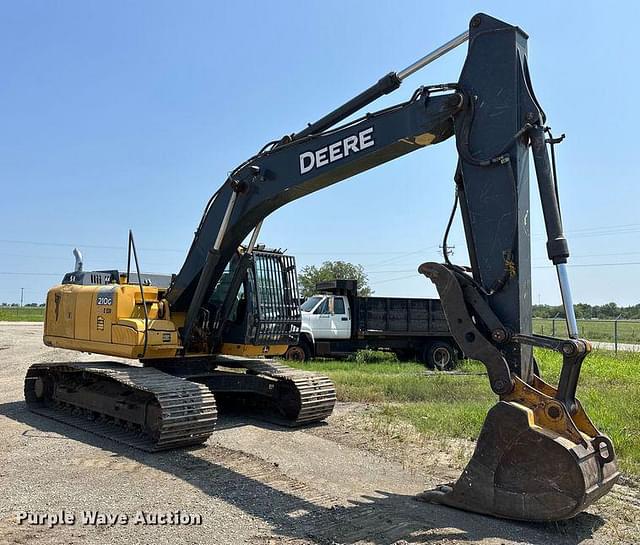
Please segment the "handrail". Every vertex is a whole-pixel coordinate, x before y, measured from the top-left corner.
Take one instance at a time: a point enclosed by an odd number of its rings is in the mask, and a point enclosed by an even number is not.
[[[136,268],[136,272],[138,279],[138,283],[140,290],[145,323],[144,334],[144,343],[143,352],[139,357],[144,358],[146,354],[148,343],[148,314],[144,294],[143,287],[137,254],[134,240],[132,230],[129,230],[128,254],[127,267],[127,283],[129,283],[130,277],[131,254],[133,253]]]

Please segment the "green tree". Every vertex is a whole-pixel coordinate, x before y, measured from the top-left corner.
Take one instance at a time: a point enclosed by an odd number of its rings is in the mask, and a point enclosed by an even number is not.
[[[368,283],[368,278],[362,266],[342,261],[324,261],[321,266],[317,267],[313,265],[309,265],[302,268],[298,276],[299,285],[302,297],[308,297],[316,293],[316,282],[327,281],[337,279],[356,279],[358,287],[358,295],[363,296],[368,296],[374,293]]]
[[[603,305],[592,305],[584,303],[578,303],[574,306],[577,319],[615,319],[619,317],[622,319],[640,319],[640,304],[624,307],[620,307],[615,303],[611,302]],[[555,317],[564,318],[564,310],[562,305],[553,306],[547,305],[532,305],[533,317],[538,318],[551,318]]]
[[[593,315],[593,310],[591,305],[583,303],[579,303],[574,306],[575,310],[576,318],[581,319],[590,319]]]

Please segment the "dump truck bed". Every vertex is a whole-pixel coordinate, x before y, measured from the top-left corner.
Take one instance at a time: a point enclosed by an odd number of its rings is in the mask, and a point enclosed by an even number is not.
[[[356,297],[357,315],[356,333],[358,337],[364,337],[383,334],[390,335],[449,335],[449,328],[439,299],[413,298],[381,297]]]

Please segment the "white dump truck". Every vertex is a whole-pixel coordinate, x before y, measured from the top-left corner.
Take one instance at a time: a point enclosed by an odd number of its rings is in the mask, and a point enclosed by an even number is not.
[[[307,298],[301,306],[302,325],[298,344],[289,347],[286,358],[303,361],[313,357],[343,357],[363,349],[385,350],[396,353],[400,359],[416,359],[431,367],[444,370],[453,368],[462,355],[460,349],[452,337],[439,300],[426,298],[375,297],[357,296],[357,282],[353,280],[336,280],[316,284],[317,294]]]

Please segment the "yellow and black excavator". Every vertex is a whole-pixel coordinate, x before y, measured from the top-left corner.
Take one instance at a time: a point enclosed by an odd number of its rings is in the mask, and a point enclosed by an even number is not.
[[[335,388],[328,378],[288,368],[275,361],[254,356],[282,354],[298,335],[300,320],[294,262],[290,256],[255,244],[263,219],[282,205],[401,156],[454,137],[458,156],[455,174],[455,203],[443,243],[459,204],[469,253],[470,268],[447,263],[423,263],[418,270],[436,284],[452,335],[465,354],[482,362],[498,401],[488,413],[473,456],[458,481],[423,494],[425,500],[500,517],[524,520],[554,520],[570,518],[610,490],[619,476],[612,441],[597,430],[575,396],[581,365],[591,349],[589,342],[579,338],[567,275],[568,245],[563,233],[558,197],[553,137],[532,87],[527,60],[527,35],[519,28],[480,13],[472,18],[468,30],[403,70],[389,73],[362,93],[301,131],[273,141],[235,169],[208,203],[181,271],[169,278],[141,274],[132,237],[129,242],[129,266],[132,256],[136,270],[84,272],[80,264],[48,293],[44,337],[46,345],[140,360],[138,366],[112,362],[33,364],[25,380],[25,400],[34,411],[148,450],[166,449],[205,441],[215,425],[216,404],[243,400],[264,414],[277,414],[286,422],[297,424],[321,420],[333,411]],[[534,163],[547,235],[547,253],[556,268],[567,321],[569,339],[532,335],[529,203],[529,155]],[[352,120],[347,119],[379,97],[397,89],[406,77],[468,40],[468,53],[458,82],[418,87],[408,101]],[[541,380],[531,347],[549,348],[562,354],[563,364],[557,388]]]

